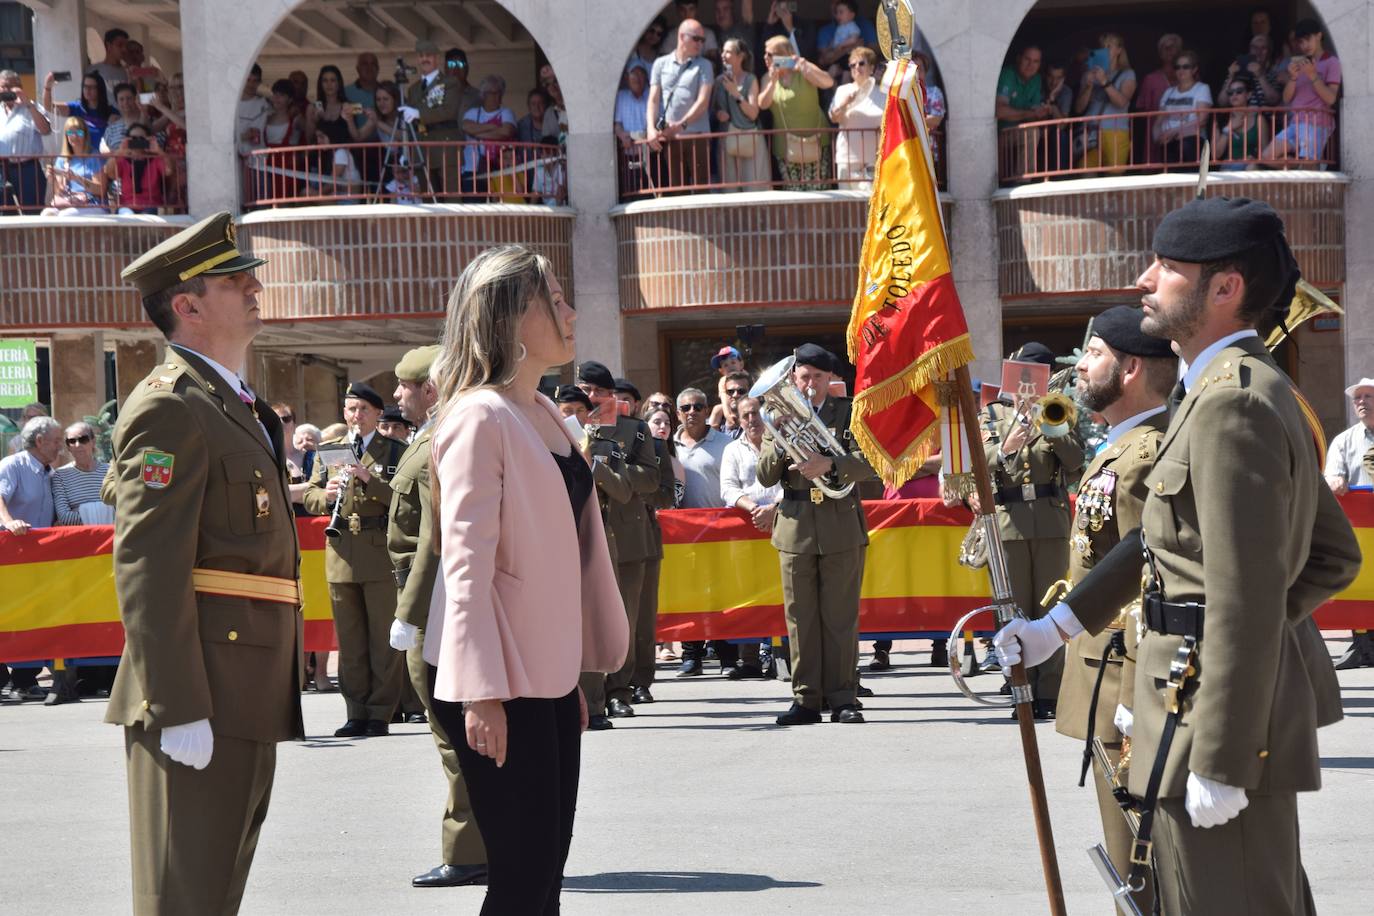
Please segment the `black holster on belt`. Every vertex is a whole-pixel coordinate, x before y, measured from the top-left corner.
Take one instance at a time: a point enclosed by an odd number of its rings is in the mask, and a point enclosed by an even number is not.
[[[411,571],[411,567],[407,566],[402,568],[397,568],[393,570],[393,574],[398,590],[403,589],[407,581]]]

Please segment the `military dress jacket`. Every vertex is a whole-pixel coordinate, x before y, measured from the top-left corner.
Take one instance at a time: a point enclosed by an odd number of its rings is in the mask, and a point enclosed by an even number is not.
[[[415,437],[400,459],[391,481],[392,497],[387,534],[387,548],[398,586],[397,619],[422,629],[426,626],[434,584],[441,564],[439,555],[433,550],[433,520],[431,474],[431,426],[425,426]]]
[[[1078,472],[1084,466],[1085,451],[1075,432],[1056,438],[1046,437],[1034,429],[1021,449],[1014,455],[1003,457],[999,449],[1016,419],[1012,408],[999,402],[984,409],[993,413],[995,438],[986,433],[984,446],[993,490],[1019,489],[1025,485],[1058,487],[1057,494],[1028,501],[1011,502],[997,506],[995,516],[1002,540],[1065,539],[1069,536],[1070,516],[1068,489],[1078,478]]]
[[[656,514],[659,509],[674,509],[676,501],[676,478],[673,468],[673,457],[671,453],[669,440],[652,438],[658,472],[656,490],[645,498],[647,510],[645,517],[645,535],[649,544],[648,559],[663,559],[662,529]]]
[[[481,106],[481,97],[475,88],[470,86],[460,89],[457,83],[441,71],[432,84],[427,85],[424,77],[418,74],[405,90],[405,104],[417,110],[426,134],[420,140],[462,140],[464,136],[462,125],[462,116],[468,109]]]
[[[781,551],[797,554],[825,554],[852,550],[869,544],[866,519],[857,487],[841,500],[825,497],[821,500],[784,498],[778,504],[771,540],[774,547]],[[839,484],[859,483],[874,478],[877,474],[864,456],[850,430],[851,399],[829,396],[817,411],[820,420],[842,446],[843,453],[833,458]],[[797,471],[790,458],[770,433],[765,433],[757,466],[757,480],[764,487],[779,483],[795,492],[810,491],[815,485]]]
[[[1159,412],[1124,433],[1118,440],[1100,450],[1083,474],[1075,507],[1069,551],[1069,566],[1065,578],[1070,584],[1083,580],[1089,570],[1119,542],[1121,535],[1139,527],[1141,511],[1148,492],[1145,482],[1167,423],[1167,412]],[[1109,656],[1093,724],[1093,733],[1111,741],[1116,732],[1113,720],[1118,703],[1132,709],[1137,644],[1135,616],[1123,621],[1120,616],[1097,635],[1085,632],[1073,638],[1068,645],[1058,699],[1056,731],[1081,741],[1087,738],[1088,714],[1104,652],[1115,630],[1125,629],[1127,657]]]
[[[392,497],[390,481],[408,444],[376,432],[359,459],[372,475],[366,484],[355,475],[344,489],[335,526],[340,532],[340,536],[326,540],[325,561],[326,580],[332,583],[357,583],[394,580],[393,566],[387,551],[387,526]],[[329,498],[325,489],[332,472],[323,461],[317,461],[309,486],[301,498],[306,508],[313,515],[332,516],[335,501]],[[355,534],[350,527],[351,516],[358,515],[359,529]],[[347,438],[339,438],[321,444],[348,443]]]
[[[1322,478],[1310,431],[1287,379],[1258,340],[1252,336],[1223,348],[1206,366],[1172,418],[1146,482],[1150,492],[1142,512],[1142,533],[1152,552],[1166,601],[1206,603],[1196,676],[1184,698],[1182,719],[1168,754],[1161,796],[1182,797],[1189,771],[1258,794],[1313,790],[1320,786],[1316,730],[1324,719],[1322,700],[1335,676],[1328,655],[1322,668],[1304,640],[1315,608],[1350,584],[1360,569],[1360,550],[1349,522]],[[1146,631],[1139,647],[1134,701],[1134,753],[1137,760],[1154,759],[1166,716],[1164,687],[1182,638]],[[1066,599],[1080,620],[1091,632],[1100,632],[1139,588],[1139,567],[1128,555],[1139,546],[1123,541]],[[1143,796],[1150,766],[1131,767],[1130,792]]]
[[[588,452],[593,461],[593,477],[603,494],[604,519],[616,546],[617,563],[641,562],[653,555],[653,544],[649,536],[647,521],[651,511],[644,502],[659,487],[659,469],[647,423],[629,416],[617,416],[615,426],[588,425],[585,430],[588,441]]]
[[[163,364],[137,385],[124,404],[113,433],[114,570],[125,644],[104,721],[155,730],[209,718],[214,734],[262,743],[304,737],[299,697],[302,670],[303,619],[298,602],[197,592],[193,570],[215,570],[288,580],[298,579],[300,554],[285,471],[281,424],[264,400],[247,406],[213,367],[194,355],[169,348]]]

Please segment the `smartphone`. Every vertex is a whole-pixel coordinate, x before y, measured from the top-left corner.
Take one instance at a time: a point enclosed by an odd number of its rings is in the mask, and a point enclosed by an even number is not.
[[[141,105],[151,105],[156,97],[156,93],[150,92],[146,92],[144,93],[140,93],[138,97]]]
[[[1088,70],[1095,68],[1101,69],[1105,72],[1110,73],[1110,53],[1108,49],[1101,48],[1091,52],[1086,65]]]
[[[70,71],[58,71],[53,73],[54,82],[66,82],[71,81],[72,77]]]
[[[796,61],[795,57],[787,56],[774,58],[774,64],[781,69],[788,70],[795,69],[796,65]]]

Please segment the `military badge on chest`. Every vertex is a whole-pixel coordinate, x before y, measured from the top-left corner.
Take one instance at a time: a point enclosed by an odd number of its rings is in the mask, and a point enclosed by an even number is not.
[[[1117,474],[1109,470],[1103,470],[1081,485],[1077,498],[1075,518],[1075,531],[1071,540],[1073,549],[1081,556],[1087,557],[1091,551],[1091,535],[1098,532],[1112,519],[1114,512],[1114,495],[1117,482]]]

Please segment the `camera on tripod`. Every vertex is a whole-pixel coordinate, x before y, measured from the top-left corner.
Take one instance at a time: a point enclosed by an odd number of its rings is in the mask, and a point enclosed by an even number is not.
[[[406,64],[404,58],[398,57],[396,60],[396,67],[393,78],[395,83],[399,86],[403,86],[409,81],[409,77],[413,75],[417,72],[417,67]]]

